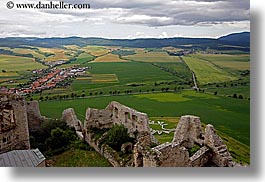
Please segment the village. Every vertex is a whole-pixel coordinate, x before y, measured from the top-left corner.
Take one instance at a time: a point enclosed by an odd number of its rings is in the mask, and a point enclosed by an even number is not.
[[[23,85],[22,84],[20,88],[11,88],[1,87],[0,90],[3,93],[25,95],[33,93],[37,93],[42,91],[44,90],[53,89],[59,86],[60,85],[64,85],[64,80],[65,81],[72,78],[79,76],[85,75],[87,69],[88,71],[89,67],[85,67],[79,68],[72,67],[70,68],[66,68],[58,69],[60,68],[44,69],[40,69],[34,70],[33,69],[32,74],[37,75],[30,83]],[[66,83],[65,83],[66,86],[68,84]]]

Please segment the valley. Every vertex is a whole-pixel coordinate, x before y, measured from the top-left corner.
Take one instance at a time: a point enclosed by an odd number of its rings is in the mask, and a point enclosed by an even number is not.
[[[222,47],[213,46],[210,50],[207,43],[188,43],[173,47],[167,45],[144,47],[142,42],[139,47],[126,44],[102,45],[93,44],[85,45],[70,42],[59,46],[53,45],[41,47],[38,43],[34,45],[26,45],[15,47],[0,46],[0,86],[2,92],[11,93],[17,93],[24,96],[28,100],[38,100],[42,115],[59,120],[63,111],[67,108],[74,108],[78,118],[83,122],[87,107],[102,109],[106,107],[109,102],[116,101],[142,112],[146,113],[155,120],[163,120],[169,124],[172,120],[178,122],[178,117],[187,114],[200,116],[203,124],[213,124],[231,150],[234,158],[245,164],[249,164],[250,159],[250,56],[247,47],[231,47],[222,51]],[[165,142],[173,134],[155,134],[159,140]],[[192,72],[196,80],[197,88],[194,84]]]

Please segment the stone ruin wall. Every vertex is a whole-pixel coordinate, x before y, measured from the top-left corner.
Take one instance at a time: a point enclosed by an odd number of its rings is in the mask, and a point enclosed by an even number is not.
[[[196,116],[192,116],[186,115],[188,116],[182,116],[178,125],[176,129],[174,134],[174,138],[172,142],[175,144],[182,144],[182,146],[189,147],[189,148],[193,146],[195,142],[196,143],[202,146],[203,142],[203,135],[201,125],[200,118]]]
[[[113,166],[118,167],[127,165],[123,163],[122,159],[119,158],[117,152],[105,145],[99,146],[100,140],[94,142],[92,134],[88,131],[92,128],[96,128],[100,129],[107,128],[111,128],[115,124],[123,124],[128,130],[128,134],[132,137],[136,138],[139,136],[146,135],[154,142],[156,142],[155,138],[151,135],[151,131],[149,125],[149,120],[147,114],[139,112],[135,110],[125,106],[117,102],[113,101],[104,109],[100,110],[96,109],[88,108],[86,112],[86,118],[83,131],[84,136],[84,140],[98,152],[108,160]]]
[[[193,167],[212,166],[229,167],[240,166],[232,160],[232,158],[226,146],[222,140],[215,132],[215,130],[212,125],[207,125],[204,132],[201,127],[200,117],[188,115],[182,116],[176,129],[171,143],[168,142],[151,148],[152,143],[155,141],[153,136],[150,131],[147,115],[113,101],[106,108],[101,110],[88,108],[86,112],[86,118],[84,126],[83,128],[81,123],[77,118],[73,109],[68,109],[63,112],[62,118],[67,122],[69,126],[75,127],[76,131],[83,132],[83,139],[99,153],[107,159],[113,166],[118,167],[122,166],[121,161],[117,160],[115,151],[109,150],[108,146],[104,146],[99,147],[99,141],[93,141],[93,137],[89,130],[89,129],[94,127],[100,129],[109,128],[114,124],[122,124],[127,128],[130,135],[136,137],[137,141],[133,148],[133,166],[138,167]],[[201,147],[196,153],[190,156],[188,149],[193,147],[195,144]],[[135,133],[144,134],[135,136]]]
[[[15,95],[11,95],[1,94],[0,97],[1,101],[0,108],[0,153],[4,153],[15,149],[30,149],[29,134],[28,123],[28,119],[26,109],[26,103],[24,99],[20,97]]]
[[[106,108],[102,110],[88,108],[86,112],[86,118],[84,126],[85,131],[89,128],[95,127],[100,129],[105,128],[110,128],[114,124],[123,124],[128,130],[129,135],[135,137],[135,134],[142,134],[146,133],[150,134],[149,120],[147,114],[139,112],[135,110],[125,106],[117,102],[113,101]]]
[[[29,129],[30,132],[38,130],[42,122],[44,122],[46,118],[42,116],[41,115],[39,108],[39,104],[38,101],[28,101],[30,102],[26,102],[26,109],[28,121]]]
[[[200,120],[197,116],[188,116],[182,116],[178,125],[175,132],[174,137],[171,143],[165,143],[153,148],[149,150],[142,150],[143,160],[143,167],[200,167],[209,165],[223,167],[229,167],[240,166],[232,160],[232,157],[227,149],[227,147],[219,136],[215,132],[215,130],[212,125],[207,125],[204,133],[202,132]],[[189,156],[188,148],[194,147],[194,144],[200,145],[201,147],[193,156]],[[134,157],[139,156],[137,149],[134,153],[138,155]],[[137,144],[143,147],[145,145]]]
[[[73,127],[74,128],[76,132],[78,137],[82,140],[84,139],[83,136],[83,126],[82,122],[78,119],[73,108],[69,108],[65,110],[64,110],[62,114],[61,120],[66,122],[69,127]]]

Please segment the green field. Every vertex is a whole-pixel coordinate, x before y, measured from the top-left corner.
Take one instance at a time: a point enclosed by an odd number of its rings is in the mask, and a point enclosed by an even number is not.
[[[30,79],[28,75],[29,75],[31,71],[37,69],[46,68],[48,68],[40,63],[36,62],[35,62],[34,58],[21,57],[17,56],[6,55],[0,54],[0,63],[1,67],[0,74],[0,81],[1,85],[0,86],[5,86],[9,88],[13,88],[17,86],[19,84],[28,82]]]
[[[235,70],[249,70],[250,68],[250,55],[248,54],[228,55],[230,54],[216,54],[218,55],[212,54],[195,54],[191,56],[197,58],[204,60],[209,61],[221,67],[229,68]]]
[[[70,63],[73,64],[77,64],[81,65],[87,63],[95,58],[94,57],[94,56],[91,55],[87,53],[81,53],[77,58],[77,60]]]
[[[198,84],[216,83],[229,81],[238,79],[238,77],[221,68],[216,66],[210,62],[200,59],[188,56],[184,56],[183,59],[189,67],[195,74],[198,82],[200,83]]]
[[[118,78],[116,74],[92,74],[92,82],[95,83],[115,83],[119,82]]]
[[[207,92],[213,92],[211,93],[217,92],[218,95],[231,96],[233,96],[233,94],[237,94],[237,96],[242,95],[244,99],[245,98],[250,98],[250,89],[249,85],[245,86],[241,86],[225,88],[209,88],[208,87]]]
[[[48,48],[38,47],[38,48],[40,52],[45,54],[49,54],[49,56],[46,56],[44,60],[46,62],[52,62],[64,60],[62,61],[68,61],[71,56],[70,55],[66,55],[67,51],[68,53],[69,51],[63,49],[55,48]]]
[[[182,78],[175,76],[170,73],[160,70],[159,68],[148,63],[138,62],[113,63],[112,63],[105,63],[94,62],[85,65],[92,68],[88,71],[93,75],[104,75],[108,77],[105,83],[97,82],[99,81],[90,82],[87,80],[74,80],[71,86],[72,90],[75,91],[85,90],[89,90],[97,88],[101,88],[108,92],[112,89],[121,89],[123,90],[131,87],[125,86],[127,85],[136,83],[143,84],[149,88],[145,89],[149,89],[154,86],[154,82],[167,81],[172,81],[176,80],[178,81],[182,81]],[[117,75],[114,78],[113,75]]]
[[[0,61],[1,69],[7,71],[7,72],[22,71],[33,70],[35,69],[48,68],[40,63],[36,62],[35,62],[33,58],[28,58],[15,56],[7,55],[0,55]]]
[[[84,48],[80,49],[92,55],[97,57],[100,56],[104,55],[110,52],[106,47],[98,46],[85,46],[87,47],[82,47]]]
[[[179,57],[175,56],[171,56],[169,55],[165,52],[141,52],[139,53],[123,57],[127,59],[130,60],[131,60],[143,62],[153,62],[151,63],[158,62],[180,62]]]
[[[161,63],[154,63],[165,68],[169,69],[169,70],[174,72],[180,77],[185,79],[186,80],[191,80],[192,76],[192,75],[189,68],[182,62],[175,62],[177,63],[170,62],[172,63],[168,62],[165,62]]]
[[[116,54],[108,53],[108,54],[98,57],[93,61],[95,62],[129,62],[126,60],[122,59]]]
[[[174,80],[178,78],[166,72],[162,71],[158,68],[151,65],[152,64],[144,63],[131,62],[127,62],[125,63],[94,63],[88,64],[93,68],[89,71],[93,74],[116,74],[121,84],[126,84],[138,82],[146,82],[153,83],[154,81],[161,80]]]
[[[102,109],[106,107],[108,103],[114,100],[139,111],[147,113],[152,119],[166,122],[169,128],[175,128],[180,116],[188,114],[199,116],[204,124],[213,124],[219,134],[224,140],[233,156],[238,162],[249,163],[250,127],[250,72],[250,55],[227,51],[227,54],[190,54],[182,57],[170,56],[167,52],[176,53],[183,50],[175,47],[153,48],[132,48],[109,46],[90,46],[81,47],[74,45],[70,45],[63,48],[16,48],[0,47],[18,54],[32,54],[34,58],[4,55],[0,54],[0,78],[1,86],[15,87],[19,84],[29,82],[33,75],[31,70],[43,68],[49,68],[34,60],[53,61],[65,60],[70,61],[56,68],[77,67],[89,67],[85,75],[69,78],[70,86],[57,88],[29,96],[27,98],[46,100],[39,103],[42,115],[53,118],[60,118],[64,108],[74,108],[77,116],[81,121],[85,121],[85,112],[88,107]],[[53,158],[55,166],[110,166],[104,161],[93,151],[84,151],[77,149],[73,149]],[[174,133],[155,135],[160,142],[171,141]],[[201,92],[193,91],[192,71],[194,72]],[[233,94],[242,95],[245,99],[232,98]],[[152,125],[155,130],[160,128],[156,125]],[[68,156],[74,156],[71,160]]]
[[[194,91],[184,91],[181,93],[176,93],[176,96],[172,96],[172,93],[158,93],[154,98],[154,94],[150,94],[150,99],[146,93],[145,97],[141,95],[110,96],[71,100],[54,101],[40,102],[40,106],[42,114],[54,118],[60,118],[63,110],[70,107],[74,108],[80,120],[84,120],[85,112],[87,107],[100,108],[105,108],[109,102],[115,100],[123,104],[136,109],[139,111],[144,112],[153,117],[165,116],[166,117],[179,117],[183,115],[190,114],[199,116],[204,123],[209,123],[214,124],[215,128],[241,142],[248,145],[250,141],[249,135],[250,119],[250,108],[249,101],[218,96],[215,96],[211,94],[202,93],[198,93]],[[181,98],[179,100],[173,98]],[[172,100],[168,100],[172,98]]]
[[[23,54],[30,54],[34,56],[35,58],[44,59],[45,57],[45,55],[40,53],[36,47],[36,49],[24,48],[14,48],[4,47],[0,47],[0,49],[8,50],[14,52],[12,53]]]

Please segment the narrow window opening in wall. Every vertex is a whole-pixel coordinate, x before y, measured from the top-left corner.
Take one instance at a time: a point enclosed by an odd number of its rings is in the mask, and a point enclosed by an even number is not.
[[[132,119],[133,121],[137,121],[138,119],[139,118],[135,115],[132,115]]]
[[[7,139],[6,141],[6,138],[3,138],[3,143],[6,143]]]
[[[125,122],[129,121],[127,120],[130,119],[130,113],[129,112],[125,112]]]
[[[115,107],[114,110],[114,115],[117,119],[118,117],[118,108]]]

